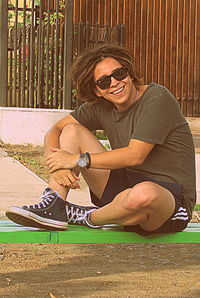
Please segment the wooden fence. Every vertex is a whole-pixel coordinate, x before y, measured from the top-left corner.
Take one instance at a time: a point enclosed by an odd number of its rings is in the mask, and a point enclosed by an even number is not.
[[[131,52],[135,58],[135,63],[139,73],[144,77],[146,83],[154,81],[166,86],[176,97],[185,116],[200,116],[200,16],[200,0],[74,0],[74,22],[89,22],[98,23],[102,25],[106,24],[111,26],[116,23],[124,24],[126,33],[125,38],[125,45]]]
[[[8,72],[8,80],[6,98],[4,105],[11,107],[50,108],[75,108],[79,102],[72,95],[71,84],[66,78],[66,74],[71,64],[74,57],[86,48],[107,42],[110,42],[123,45],[123,26],[118,25],[114,27],[106,26],[101,26],[97,24],[81,23],[73,24],[72,20],[73,12],[73,5],[72,1],[65,2],[65,6],[60,7],[58,0],[53,7],[51,0],[44,2],[40,6],[36,6],[36,1],[32,0],[32,7],[27,7],[27,2],[24,1],[23,7],[19,7],[17,0],[14,6],[8,7],[8,15],[12,16],[13,25],[8,26],[7,56],[8,60],[7,68]]]
[[[7,1],[0,0],[0,9],[5,11],[0,16],[0,104],[8,106],[66,108],[74,107],[76,103],[71,95],[71,86],[69,81],[65,80],[66,73],[74,56],[82,51],[84,47],[92,46],[108,41],[124,45],[129,49],[135,58],[135,63],[139,73],[144,79],[146,83],[153,81],[157,82],[168,87],[177,99],[185,116],[200,116],[200,17],[200,0],[69,0],[65,1],[49,0],[40,1],[42,5],[36,6],[36,1],[32,0],[32,7],[27,7],[27,0],[22,7],[18,7],[17,0],[15,7],[10,7],[8,11],[15,13],[14,27],[8,30],[9,34],[8,39],[9,51],[5,52],[6,35],[5,30],[6,8]],[[5,76],[9,78],[5,89]],[[8,76],[5,64],[8,59]],[[22,21],[19,27],[20,14]]]

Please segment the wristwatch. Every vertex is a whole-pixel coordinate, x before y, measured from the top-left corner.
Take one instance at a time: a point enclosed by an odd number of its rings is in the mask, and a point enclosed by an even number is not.
[[[81,153],[80,156],[79,160],[77,162],[77,166],[81,167],[79,168],[85,168],[85,166],[88,170],[89,169],[91,161],[90,156],[91,155],[87,152],[85,153]]]

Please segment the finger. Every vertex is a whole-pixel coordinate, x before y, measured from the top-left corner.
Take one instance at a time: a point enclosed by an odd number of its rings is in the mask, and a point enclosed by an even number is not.
[[[78,188],[79,190],[80,186],[77,182],[78,181],[74,181],[70,184],[73,185],[74,188]]]
[[[56,160],[52,159],[51,160],[47,160],[47,164],[49,168],[50,166],[50,168],[57,163]]]
[[[74,189],[79,189],[80,187],[80,185],[76,182],[72,182],[74,183],[71,183],[70,187]]]
[[[51,160],[47,160],[47,164],[50,168],[50,164],[53,162]]]
[[[53,172],[55,173],[52,173],[52,175],[55,180],[59,185],[63,185],[63,181],[62,177],[57,174],[57,172]]]
[[[71,182],[67,179],[66,180],[61,177],[57,178],[58,177],[54,177],[58,184],[65,187],[72,188],[71,186]]]
[[[62,180],[61,185],[65,187],[68,187],[69,189],[69,187],[66,181]]]
[[[48,165],[50,170],[53,170],[54,171],[62,168],[60,163],[55,161],[53,162]]]
[[[55,152],[62,151],[58,148],[50,147],[49,149],[53,152]]]
[[[59,153],[55,153],[57,152],[50,154],[46,159],[47,162],[50,162],[55,160],[59,155]]]
[[[61,181],[62,185],[74,189],[78,188],[79,189],[80,187],[73,175],[73,172],[70,170],[59,169],[58,171],[54,171],[52,174],[54,178],[60,181]]]
[[[55,166],[53,162],[47,164],[50,170]]]
[[[73,178],[77,180],[78,181],[81,179],[72,171]]]
[[[75,176],[74,178],[74,174],[72,170],[70,174],[68,174],[68,177],[72,184],[73,183],[75,185],[79,184],[76,182],[80,179],[75,175]]]
[[[62,181],[61,180],[56,178],[57,179],[55,179],[58,184],[61,185],[62,185]]]
[[[49,161],[54,158],[55,158],[55,156],[53,153],[49,155],[46,157],[47,162],[48,161]]]
[[[75,189],[76,188],[69,180],[67,181],[63,181],[63,185],[66,186],[71,189]]]
[[[80,188],[80,187],[76,180],[74,179],[72,171],[69,175],[68,173],[67,180],[68,182],[69,180],[69,184],[67,186],[74,189],[76,188]],[[63,179],[66,179],[66,175],[65,178]]]
[[[67,181],[59,181],[59,184],[65,187],[67,187],[71,189],[75,189],[75,187],[70,183],[65,182]]]
[[[48,164],[50,171],[54,171],[53,172],[62,168],[63,168],[60,162],[59,161],[55,162],[57,161],[52,161],[54,162],[49,163],[49,166]]]
[[[60,165],[52,165],[54,166],[49,166],[50,170],[49,169],[49,173],[53,173],[58,170],[62,168],[58,166]]]
[[[80,187],[78,184],[72,183],[68,186],[71,188],[75,189],[79,189]]]

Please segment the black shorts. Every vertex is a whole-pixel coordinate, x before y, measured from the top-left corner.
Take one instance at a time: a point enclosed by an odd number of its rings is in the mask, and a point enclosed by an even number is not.
[[[99,207],[106,205],[112,201],[115,197],[119,193],[128,188],[131,188],[137,184],[146,181],[150,181],[156,183],[169,190],[173,194],[175,201],[175,209],[173,213],[169,219],[160,227],[157,230],[149,232],[142,229],[139,225],[127,226],[123,227],[127,231],[132,231],[137,233],[141,235],[148,235],[158,233],[162,233],[179,232],[185,229],[187,225],[190,220],[188,213],[184,204],[183,193],[183,186],[179,184],[172,183],[161,181],[151,178],[135,174],[131,169],[123,169],[111,170],[109,179],[102,196],[100,200],[90,191],[92,203]]]

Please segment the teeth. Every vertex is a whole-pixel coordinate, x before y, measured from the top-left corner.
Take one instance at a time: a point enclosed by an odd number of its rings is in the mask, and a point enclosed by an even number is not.
[[[123,87],[119,89],[111,93],[116,94],[117,94],[121,92],[124,88],[125,87]]]

